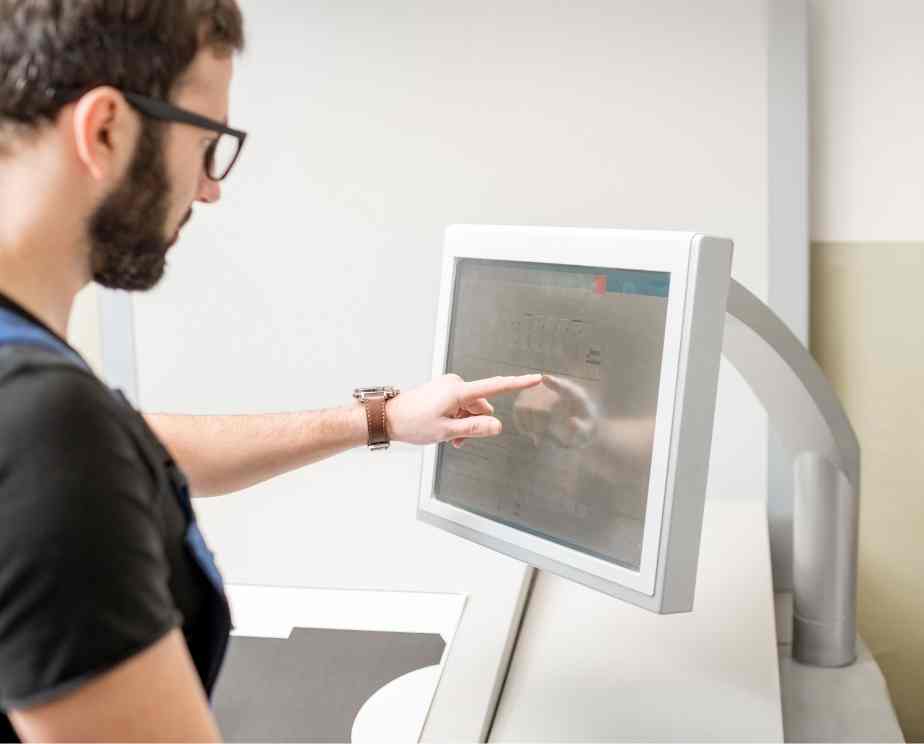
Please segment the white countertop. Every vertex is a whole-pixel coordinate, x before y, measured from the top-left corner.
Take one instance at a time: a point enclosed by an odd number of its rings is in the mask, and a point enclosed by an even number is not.
[[[784,725],[786,740],[794,742],[905,742],[882,673],[863,641],[858,638],[858,660],[849,667],[827,669],[802,665],[791,658],[791,635],[792,597],[788,592],[776,595],[777,621],[779,632],[779,657]]]
[[[712,500],[706,506],[694,612],[661,617],[543,572],[537,576],[489,741],[782,741],[783,731],[773,596],[765,504],[754,501]]]

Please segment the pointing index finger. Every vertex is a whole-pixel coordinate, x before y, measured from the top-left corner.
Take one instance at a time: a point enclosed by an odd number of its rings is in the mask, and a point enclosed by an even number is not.
[[[535,386],[542,382],[542,374],[530,374],[517,376],[501,376],[483,379],[465,383],[461,397],[462,401],[469,401],[476,398],[488,398],[507,393],[514,392]]]

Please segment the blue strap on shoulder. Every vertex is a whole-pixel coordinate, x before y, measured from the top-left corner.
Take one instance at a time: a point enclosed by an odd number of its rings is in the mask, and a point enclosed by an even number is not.
[[[214,555],[208,547],[198,525],[191,503],[188,485],[184,475],[171,459],[167,464],[169,469],[174,493],[188,521],[185,537],[185,543],[196,564],[214,590],[215,598],[207,615],[210,619],[212,629],[209,635],[210,658],[208,675],[203,681],[210,695],[227,648],[228,638],[231,627],[230,614],[225,593],[223,580],[215,562]],[[0,347],[5,345],[38,347],[57,353],[72,364],[91,373],[91,369],[81,357],[63,342],[45,329],[0,306]]]
[[[30,346],[46,349],[60,354],[70,362],[88,371],[92,371],[84,360],[68,346],[45,329],[0,306],[0,345]],[[189,521],[186,538],[186,542],[197,562],[219,593],[224,594],[223,582],[214,560],[214,556],[207,546],[198,526],[191,504],[188,487],[184,477],[171,460],[170,465],[176,476],[171,475],[172,484],[180,505]]]
[[[0,345],[32,346],[46,349],[60,354],[68,360],[86,371],[91,371],[86,362],[75,352],[59,339],[43,328],[4,308],[0,307]]]

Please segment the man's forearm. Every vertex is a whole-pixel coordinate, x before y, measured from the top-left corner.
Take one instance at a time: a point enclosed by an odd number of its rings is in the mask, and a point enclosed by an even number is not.
[[[192,416],[157,414],[146,415],[147,421],[171,452],[187,476],[196,495],[216,495],[239,490],[368,442],[369,431],[364,405],[355,403],[348,407],[311,412],[236,416]],[[501,422],[492,416],[493,408],[487,399],[499,395],[516,393],[539,384],[543,377],[539,374],[492,378],[466,382],[457,375],[449,373],[393,398],[386,405],[386,427],[391,440],[421,445],[479,437],[497,436],[502,428]]]
[[[197,496],[210,496],[236,491],[367,443],[368,430],[364,410],[360,403],[343,408],[297,413],[231,416],[197,416],[158,414],[149,414],[144,417],[173,455],[189,479],[193,490]]]

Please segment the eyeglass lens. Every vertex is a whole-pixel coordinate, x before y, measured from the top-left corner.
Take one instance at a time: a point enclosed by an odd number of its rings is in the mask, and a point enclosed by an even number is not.
[[[235,159],[239,145],[238,138],[222,133],[209,147],[206,153],[206,171],[211,178],[219,180],[226,176]]]

